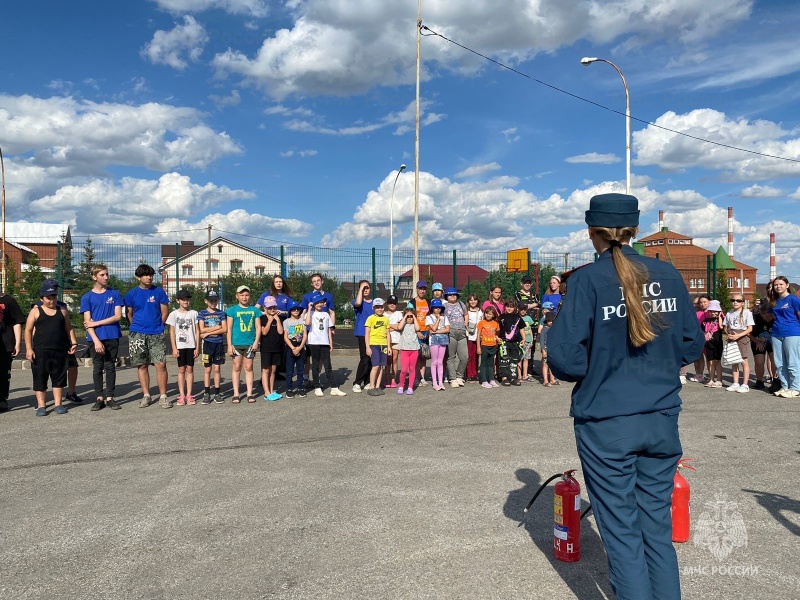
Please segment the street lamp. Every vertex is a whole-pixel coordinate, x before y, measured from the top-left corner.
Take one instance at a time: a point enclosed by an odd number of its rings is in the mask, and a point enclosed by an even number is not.
[[[0,233],[2,236],[2,250],[1,254],[2,262],[1,278],[2,288],[2,293],[7,293],[6,251],[6,220],[5,209],[6,205],[5,184],[4,162],[3,161],[2,149],[0,149],[0,178],[2,189],[1,207],[2,215],[2,229]]]
[[[617,71],[621,78],[624,86],[626,99],[626,189],[626,193],[631,195],[631,142],[630,99],[629,92],[626,80],[620,69],[612,62],[603,58],[591,57],[585,57],[581,59],[581,65],[588,66],[595,62],[604,62],[610,65]]]
[[[390,294],[394,296],[393,261],[393,199],[396,186],[400,173],[406,169],[406,165],[402,163],[396,175],[393,186],[390,203]]]

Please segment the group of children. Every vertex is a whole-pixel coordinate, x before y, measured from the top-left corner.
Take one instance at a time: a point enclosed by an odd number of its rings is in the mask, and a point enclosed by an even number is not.
[[[332,295],[322,290],[322,276],[316,273],[311,280],[313,288],[299,304],[291,298],[280,275],[255,306],[250,304],[251,290],[245,284],[236,289],[237,303],[224,311],[219,308],[220,296],[212,288],[205,293],[206,309],[191,310],[191,293],[183,288],[174,295],[179,308],[169,312],[169,298],[163,288],[153,285],[154,268],[142,263],[134,272],[140,284],[123,296],[109,287],[109,273],[103,264],[92,268],[93,288],[82,297],[80,307],[87,335],[88,355],[93,360],[94,411],[121,408],[115,397],[116,366],[122,334],[120,323],[125,308],[130,325],[129,341],[131,365],[135,366],[142,394],[139,407],[144,408],[153,404],[149,366],[154,364],[160,407],[171,408],[174,404],[167,394],[167,337],[178,367],[176,406],[194,405],[199,402],[194,393],[194,363],[199,357],[203,364],[203,388],[200,404],[223,403],[220,373],[228,352],[232,360],[232,403],[254,403],[254,362],[257,351],[261,353],[261,380],[267,402],[283,398],[274,385],[279,366],[286,365],[286,397],[305,397],[310,370],[312,387],[316,396],[323,396],[320,374],[324,368],[332,396],[346,396],[336,383],[331,363],[335,320]],[[434,283],[429,301],[425,282],[418,282],[417,295],[404,310],[397,310],[397,297],[369,300],[369,284],[361,281],[357,311],[363,315],[363,348],[368,364],[368,384],[354,384],[353,391],[381,395],[385,388],[397,388],[397,394],[413,395],[418,373],[420,386],[426,386],[425,371],[429,359],[433,390],[464,386],[466,381],[479,381],[485,389],[534,380],[529,370],[537,338],[542,347],[542,384],[549,386],[558,383],[547,368],[546,336],[557,307],[547,300],[541,304],[531,290],[531,278],[523,278],[521,291],[502,301],[502,290],[496,286],[482,306],[473,293],[464,305],[457,290]],[[47,414],[45,398],[48,379],[52,382],[56,414],[65,414],[62,389],[66,386],[67,357],[74,355],[78,345],[65,304],[57,303],[58,287],[54,280],[45,280],[40,291],[42,302],[30,312],[25,329],[27,353],[31,363],[39,417]],[[244,394],[240,393],[244,370]]]

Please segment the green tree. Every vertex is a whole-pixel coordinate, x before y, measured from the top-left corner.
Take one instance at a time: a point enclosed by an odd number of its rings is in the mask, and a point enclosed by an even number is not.
[[[56,269],[57,276],[60,276],[59,284],[63,290],[72,290],[75,284],[77,274],[72,261],[72,254],[71,249],[66,242],[66,233],[62,234],[58,250]]]
[[[83,250],[83,256],[79,264],[73,280],[70,308],[71,312],[77,314],[80,308],[80,298],[87,292],[92,289],[94,282],[92,278],[92,269],[96,262],[95,254],[91,237],[87,237]]]
[[[17,300],[19,293],[19,280],[12,259],[7,253],[5,259],[6,281],[6,289],[3,291]]]
[[[43,273],[39,265],[39,258],[34,254],[32,254],[27,265],[27,269],[23,271],[21,278],[19,295],[17,299],[23,311],[27,313],[32,305],[39,300],[39,288],[44,278]]]
[[[727,274],[724,269],[717,270],[716,285],[716,298],[720,303],[724,314],[731,310],[731,305]]]

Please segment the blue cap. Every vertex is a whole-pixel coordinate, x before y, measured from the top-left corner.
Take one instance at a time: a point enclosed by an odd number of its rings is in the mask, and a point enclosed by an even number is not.
[[[287,306],[287,312],[291,313],[291,311],[295,309],[302,310],[300,306],[294,299],[288,301]]]
[[[554,305],[552,302],[548,301],[547,301],[542,304],[542,308],[545,309],[550,309],[550,310],[554,309]]]
[[[45,279],[40,286],[39,293],[39,297],[44,297],[52,295],[57,295],[58,291],[58,284],[55,280],[51,279]]]
[[[325,295],[319,292],[314,292],[311,296],[309,302],[312,305],[325,300]]]
[[[430,307],[431,309],[436,308],[442,308],[443,310],[443,304],[441,300],[442,299],[434,298],[430,303]]]
[[[437,282],[432,284],[432,291],[441,290],[443,290],[443,286],[442,283]]]
[[[626,227],[638,227],[640,212],[638,208],[638,199],[632,195],[616,193],[595,195],[590,200],[590,207],[585,213],[585,222],[591,227],[605,227],[609,228]]]
[[[459,296],[459,294],[458,290],[454,287],[449,287],[445,290],[444,295],[446,296],[450,296],[452,295]]]
[[[427,283],[423,280],[421,280],[417,282],[416,286],[418,289],[421,288],[427,288]]]
[[[217,291],[213,289],[210,289],[206,292],[205,297],[207,299],[213,299],[217,300],[219,299],[219,295]]]

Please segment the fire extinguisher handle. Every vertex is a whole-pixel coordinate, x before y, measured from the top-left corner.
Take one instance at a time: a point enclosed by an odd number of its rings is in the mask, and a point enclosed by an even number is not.
[[[688,465],[689,461],[694,461],[694,458],[690,458],[686,457],[688,458],[681,458],[678,462],[678,466],[677,464],[678,469],[683,468],[689,469],[695,471],[697,471],[696,467],[693,466],[689,464]]]

